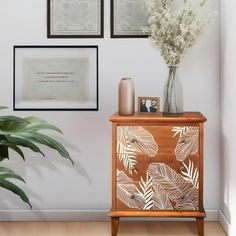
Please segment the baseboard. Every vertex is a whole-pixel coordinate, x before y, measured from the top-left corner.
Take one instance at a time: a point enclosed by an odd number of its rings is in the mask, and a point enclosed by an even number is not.
[[[108,218],[109,210],[41,210],[43,211],[37,210],[28,211],[18,210],[5,210],[0,212],[0,221],[109,221],[109,216]],[[174,218],[129,218],[124,220],[138,221],[136,220],[161,221],[183,221],[183,219]],[[219,221],[219,210],[207,210],[206,212],[207,216],[205,220],[208,221]],[[189,220],[190,221],[194,219],[184,219],[184,220]]]
[[[6,210],[4,211],[0,211],[0,221],[108,221],[109,219],[108,215],[110,211],[106,210],[36,210],[28,211],[21,210],[17,211],[11,210]]]
[[[228,220],[225,216],[221,210],[219,210],[219,221],[224,230],[227,234],[228,235],[229,234],[229,230],[230,224]]]

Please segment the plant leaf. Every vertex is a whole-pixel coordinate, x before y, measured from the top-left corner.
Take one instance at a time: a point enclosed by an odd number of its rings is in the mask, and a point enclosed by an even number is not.
[[[32,123],[24,127],[23,132],[33,132],[46,129],[53,130],[58,132],[62,134],[64,133],[59,129],[59,128],[54,125],[53,125],[46,123]]]
[[[21,131],[25,126],[29,124],[27,121],[21,118],[14,116],[0,116],[0,135],[5,135]]]
[[[163,163],[153,163],[149,165],[148,170],[149,175],[153,178],[154,184],[159,184],[165,193],[171,201],[173,208],[179,210],[194,210],[198,209],[199,199],[198,193],[198,189],[193,186],[192,184],[185,180],[182,176],[178,174],[172,169],[167,165]]]
[[[40,150],[38,146],[36,146],[33,142],[26,140],[28,139],[18,138],[13,137],[9,136],[6,136],[7,140],[10,142],[15,144],[16,145],[29,148],[33,151],[36,152],[40,153],[44,156],[45,156],[43,152]]]
[[[28,197],[27,196],[24,192],[23,190],[22,190],[14,184],[9,181],[2,179],[0,179],[0,187],[1,187],[10,191],[19,196],[22,200],[23,201],[29,205],[30,207],[31,209],[32,207],[32,206],[30,202]]]
[[[25,117],[24,120],[31,124],[36,123],[49,123],[45,120],[37,117],[30,116],[32,117]]]
[[[180,136],[175,149],[175,153],[177,160],[182,161],[183,161],[190,155],[196,154],[198,152],[199,148],[199,128],[197,127],[187,127],[186,131],[181,135]]]
[[[7,109],[9,107],[1,106],[0,105],[0,110]]]
[[[7,173],[0,173],[0,181],[3,179],[12,178],[13,179],[17,179],[25,183],[25,181],[22,177],[18,175],[13,172],[14,173],[9,172]]]
[[[4,173],[14,173],[12,170],[6,167],[4,167],[0,166],[0,174],[1,172]]]
[[[143,209],[144,205],[145,205],[145,201],[143,197],[140,193],[137,187],[134,183],[132,179],[131,179],[122,171],[117,170],[117,198],[130,208],[137,209]]]
[[[20,148],[16,145],[10,142],[4,140],[0,140],[0,146],[5,146],[13,150],[19,154],[22,158],[24,161],[25,159],[24,155]]]
[[[9,159],[8,147],[3,145],[0,145],[0,161],[3,161],[5,159]]]
[[[71,159],[69,154],[62,144],[59,143],[59,142],[52,138],[46,135],[36,132],[32,133],[22,132],[21,133],[13,135],[10,136],[12,137],[19,138],[23,138],[31,142],[36,142],[44,145],[49,147],[50,148],[55,150],[63,157],[68,159],[74,164],[73,160]]]

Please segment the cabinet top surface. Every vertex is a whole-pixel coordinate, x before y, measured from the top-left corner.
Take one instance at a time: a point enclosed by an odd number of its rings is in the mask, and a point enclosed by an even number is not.
[[[110,121],[113,122],[151,122],[149,123],[156,122],[171,122],[194,123],[198,123],[205,122],[207,119],[199,112],[185,112],[179,116],[163,116],[163,113],[155,114],[156,115],[150,114],[141,114],[137,112],[132,116],[121,116],[116,112],[110,117]]]

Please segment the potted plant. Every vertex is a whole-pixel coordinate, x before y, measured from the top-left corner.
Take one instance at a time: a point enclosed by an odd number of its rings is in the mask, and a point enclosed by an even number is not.
[[[52,130],[61,133],[63,132],[60,129],[54,125],[50,124],[44,120],[40,119],[36,117],[30,117],[22,118],[15,116],[0,116],[0,161],[5,159],[9,159],[9,149],[14,150],[25,161],[25,156],[21,148],[28,148],[33,151],[45,156],[37,144],[45,145],[49,148],[56,150],[62,157],[68,159],[74,164],[68,152],[63,145],[48,135],[43,133],[44,130]],[[15,173],[14,171],[8,168],[4,167],[0,164],[0,187],[6,189],[19,196],[21,200],[28,204],[32,209],[32,206],[27,196],[23,190],[10,180],[17,180],[25,182],[23,178]],[[0,110],[7,108],[1,106]]]

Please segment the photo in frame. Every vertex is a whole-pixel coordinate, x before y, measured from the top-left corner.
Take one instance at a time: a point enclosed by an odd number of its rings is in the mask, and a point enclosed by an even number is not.
[[[138,97],[138,113],[145,114],[159,114],[160,112],[160,98],[158,97]]]
[[[47,34],[48,38],[103,38],[104,34],[104,0],[51,0],[47,0]]]
[[[145,38],[149,36],[143,32],[142,28],[144,28],[148,23],[149,14],[145,6],[144,0],[109,0],[111,1],[110,6],[111,4],[111,37],[114,38]]]
[[[14,89],[13,104],[14,110],[85,110],[98,111],[98,46],[14,46]]]

